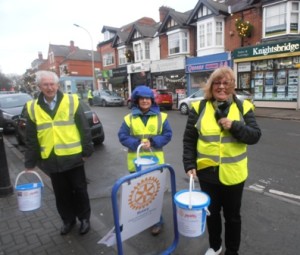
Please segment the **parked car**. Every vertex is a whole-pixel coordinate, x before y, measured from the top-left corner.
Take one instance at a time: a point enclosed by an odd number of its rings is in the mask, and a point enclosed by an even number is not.
[[[155,101],[159,107],[160,107],[164,108],[168,110],[172,110],[173,102],[173,98],[172,93],[167,90],[163,89],[152,89],[154,96]],[[128,98],[127,103],[128,108],[131,109],[132,107],[132,103],[131,98]]]
[[[101,91],[95,90],[97,91],[93,91],[93,105],[96,106],[104,106],[102,107],[111,106],[123,106],[124,104],[124,99],[121,97],[115,92],[108,90],[99,90]]]
[[[13,117],[17,115],[20,115],[21,112],[23,107],[27,101],[31,100],[32,98],[29,94],[23,93],[1,93],[0,96],[0,125],[3,129],[4,132],[10,131],[14,131],[15,127]]]
[[[200,88],[200,89],[189,96],[179,101],[178,106],[178,108],[181,114],[186,115],[189,113],[189,109],[191,109],[191,106],[192,102],[202,100],[204,97],[204,92],[202,88]],[[236,94],[239,99],[243,101],[244,100],[248,100],[252,102],[253,104],[253,96],[250,92],[243,90],[236,89]]]
[[[82,107],[83,105],[84,112],[88,120],[89,125],[91,129],[92,138],[95,145],[97,144],[101,144],[104,142],[105,136],[103,126],[99,118],[95,112],[91,110],[89,106],[86,103],[82,102]],[[16,130],[15,135],[19,145],[25,145],[26,137],[26,122],[27,120],[25,116],[26,112],[26,107],[24,107],[20,115],[14,117],[14,121],[15,129]]]
[[[199,90],[195,92],[189,96],[183,99],[179,100],[178,105],[178,109],[179,109],[181,114],[186,115],[188,114],[189,110],[191,107],[192,102],[202,100],[204,96],[204,92],[203,89],[199,89]]]

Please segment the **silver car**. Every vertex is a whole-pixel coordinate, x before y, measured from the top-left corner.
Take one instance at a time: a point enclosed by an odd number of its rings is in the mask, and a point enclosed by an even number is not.
[[[20,114],[23,108],[27,101],[32,100],[32,98],[29,94],[23,93],[9,93],[5,94],[1,93],[0,96],[0,127],[2,127],[4,131],[4,132],[9,131],[14,131],[15,129],[15,122],[13,119],[13,117]]]
[[[123,106],[124,104],[124,99],[114,92],[109,90],[102,90],[98,91],[93,91],[93,105],[96,106],[104,106],[102,107],[111,106]]]
[[[189,109],[191,109],[191,106],[192,102],[199,101],[203,99],[204,97],[204,92],[202,88],[200,88],[200,89],[189,96],[179,101],[178,106],[178,108],[181,114],[186,115],[189,113]],[[249,92],[244,90],[240,90],[236,89],[236,94],[237,96],[241,101],[246,100],[250,100],[253,104],[253,95]]]

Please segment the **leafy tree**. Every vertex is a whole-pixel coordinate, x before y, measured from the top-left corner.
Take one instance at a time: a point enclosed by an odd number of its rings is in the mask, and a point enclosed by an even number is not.
[[[9,91],[12,87],[12,80],[10,79],[1,72],[0,73],[0,88],[1,92],[3,90]]]

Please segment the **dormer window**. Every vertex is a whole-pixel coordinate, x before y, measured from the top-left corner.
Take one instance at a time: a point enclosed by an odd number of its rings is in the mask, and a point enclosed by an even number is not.
[[[133,38],[135,39],[140,38],[141,38],[141,35],[137,30],[134,34]]]
[[[167,28],[170,28],[178,25],[178,24],[174,19],[170,19],[167,23]]]
[[[111,32],[107,30],[103,33],[104,35],[104,41],[105,41],[109,40],[115,36],[115,33]]]
[[[198,14],[198,18],[204,17],[208,15],[212,14],[212,11],[209,9],[204,5],[202,5],[199,9]]]

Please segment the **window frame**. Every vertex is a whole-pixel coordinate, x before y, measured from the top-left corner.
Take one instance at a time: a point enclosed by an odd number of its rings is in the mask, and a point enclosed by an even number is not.
[[[167,33],[168,39],[168,52],[169,56],[172,56],[180,54],[185,54],[189,53],[189,31],[186,29],[179,29]]]
[[[298,34],[300,31],[300,2],[292,1],[287,2],[283,2],[271,4],[267,5],[263,7],[263,38],[270,38],[278,36],[281,36],[289,34]],[[269,11],[271,13],[277,12],[275,11],[279,11],[277,15],[278,19],[279,20],[275,21],[276,15],[267,16]],[[294,30],[292,23],[292,16],[296,16],[296,21],[294,24]],[[294,10],[293,9],[294,6],[298,7],[298,9]],[[280,19],[284,21],[280,23]],[[274,23],[279,25],[274,26]],[[270,21],[270,17],[273,19]]]
[[[209,49],[217,47],[224,47],[224,34],[225,24],[224,20],[219,18],[213,17],[211,17],[211,18],[200,21],[197,24],[197,48],[198,50],[202,50]],[[210,31],[207,30],[210,29]],[[210,37],[207,36],[210,35]]]
[[[114,65],[115,61],[114,63],[114,53],[110,52],[103,54],[103,66],[107,66]]]

